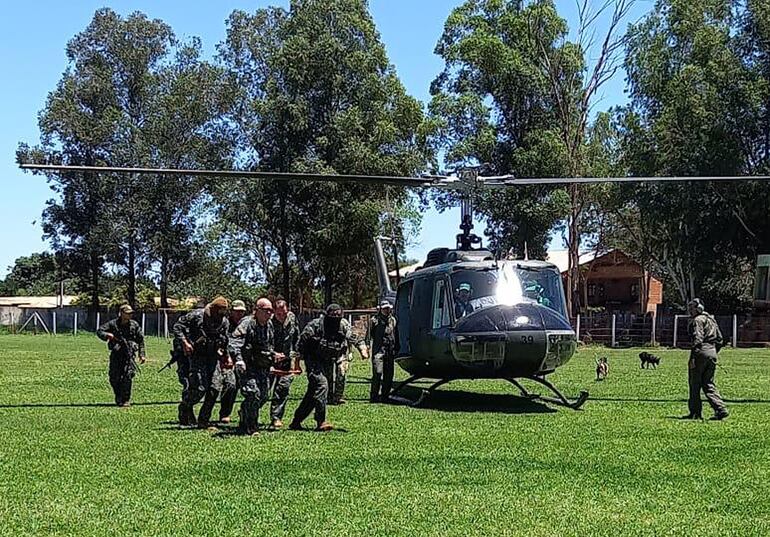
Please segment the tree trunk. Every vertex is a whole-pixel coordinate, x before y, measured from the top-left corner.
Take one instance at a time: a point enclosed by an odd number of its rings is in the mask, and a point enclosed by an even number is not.
[[[327,273],[324,278],[324,299],[325,303],[324,306],[331,304],[333,300],[333,283],[331,275]]]
[[[164,309],[169,308],[168,301],[168,254],[164,251],[161,255],[160,278],[160,307]]]
[[[579,187],[576,183],[569,186],[571,205],[571,216],[569,224],[568,237],[568,256],[569,260],[567,281],[568,285],[567,298],[567,307],[569,315],[573,317],[579,313],[579,249],[580,245],[579,228],[579,218],[580,214],[579,201]]]
[[[92,252],[90,256],[91,280],[91,303],[88,314],[88,325],[93,326],[96,317],[96,313],[99,309],[100,305],[99,294],[99,284],[101,264],[98,254]]]
[[[280,204],[280,222],[281,246],[279,254],[283,275],[283,295],[285,300],[291,301],[290,274],[287,233],[286,228],[286,204],[285,197],[281,197]]]
[[[137,308],[136,291],[136,253],[135,236],[132,232],[129,238],[128,247],[128,261],[127,265],[128,269],[128,283],[127,296],[128,302],[133,308]]]

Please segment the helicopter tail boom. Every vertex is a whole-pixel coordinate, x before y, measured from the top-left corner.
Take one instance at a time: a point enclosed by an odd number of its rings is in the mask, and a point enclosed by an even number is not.
[[[391,285],[388,273],[387,265],[382,244],[383,237],[378,237],[374,239],[375,255],[375,262],[378,281],[380,300],[387,300],[393,303],[395,302],[396,294]]]

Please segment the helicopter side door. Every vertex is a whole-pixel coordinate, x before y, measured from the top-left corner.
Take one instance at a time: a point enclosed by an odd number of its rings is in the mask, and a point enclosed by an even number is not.
[[[399,355],[403,356],[407,356],[411,355],[410,335],[411,327],[411,316],[410,312],[411,306],[413,285],[412,281],[402,283],[398,288],[396,303],[396,317],[399,328],[398,332],[399,342]]]
[[[429,341],[431,328],[431,314],[433,290],[433,282],[434,278],[430,276],[424,276],[413,280],[413,289],[411,295],[410,312],[409,333],[411,354],[414,356],[425,357],[430,355],[431,346]]]

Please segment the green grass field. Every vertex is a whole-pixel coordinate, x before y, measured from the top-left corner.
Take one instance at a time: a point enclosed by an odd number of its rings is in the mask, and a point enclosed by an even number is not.
[[[134,407],[122,410],[111,406],[104,345],[94,337],[0,336],[0,535],[324,535],[532,535],[536,536],[637,535],[770,535],[770,350],[724,350],[716,379],[733,415],[725,422],[685,422],[674,419],[686,412],[686,352],[660,351],[664,363],[656,370],[641,370],[634,350],[584,349],[550,379],[572,396],[586,387],[592,394],[582,411],[556,409],[522,399],[504,382],[457,382],[444,387],[422,408],[368,405],[368,364],[357,361],[350,377],[347,406],[330,408],[330,419],[343,430],[326,434],[282,431],[250,438],[175,427],[178,387],[174,372],[155,373],[168,356],[168,342],[149,338],[149,362],[135,381]],[[594,357],[608,354],[612,370],[606,382],[594,383]],[[303,378],[295,383],[289,412],[293,412],[306,386]]]

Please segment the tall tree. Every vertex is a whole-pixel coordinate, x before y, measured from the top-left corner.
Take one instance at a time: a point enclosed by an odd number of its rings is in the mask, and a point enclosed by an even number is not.
[[[631,29],[625,60],[632,102],[621,116],[624,162],[633,175],[723,175],[752,174],[764,169],[766,146],[763,133],[768,82],[763,76],[752,20],[757,14],[750,1],[746,12],[739,2],[724,0],[694,3],[679,0],[659,0],[654,11]],[[736,275],[745,274],[757,252],[769,246],[764,230],[769,223],[766,207],[770,190],[766,185],[751,182],[738,185],[695,183],[623,186],[622,230],[638,235],[643,255],[663,273],[678,292],[680,305],[697,294],[711,297],[722,304],[737,305],[748,293],[729,294],[735,291],[725,280],[739,281]],[[721,274],[715,267],[731,267]]]
[[[49,160],[77,165],[194,167],[201,164],[220,164],[227,149],[217,118],[221,116],[222,72],[200,60],[200,42],[194,39],[188,43],[178,42],[171,28],[160,20],[151,20],[138,11],[124,18],[107,8],[98,10],[87,28],[67,43],[68,66],[56,90],[52,92],[40,117],[41,146],[32,150],[22,145],[19,159]],[[162,300],[166,306],[169,276],[186,265],[190,237],[195,227],[191,211],[202,190],[201,182],[186,178],[111,177],[103,174],[50,174],[49,179],[60,199],[51,200],[44,216],[44,230],[56,249],[77,252],[70,259],[87,259],[91,282],[92,308],[98,307],[99,277],[106,262],[124,267],[128,302],[137,304],[137,279],[157,264],[159,268]]]
[[[423,117],[419,102],[408,96],[391,65],[364,0],[294,0],[287,11],[275,7],[248,14],[236,10],[228,20],[227,40],[220,46],[220,58],[233,77],[240,92],[232,118],[238,127],[239,155],[249,168],[267,171],[412,175],[426,166],[429,155],[423,134]],[[313,270],[312,277],[324,285],[326,301],[331,300],[334,286],[353,274],[343,259],[347,256],[370,256],[372,236],[378,232],[384,190],[362,185],[287,183],[262,181],[245,184],[237,193],[224,188],[218,194],[220,214],[235,240],[251,246],[252,257],[259,260],[268,278],[276,274],[270,269],[278,258],[281,286],[285,295],[290,296],[291,264]],[[394,202],[405,202],[407,194],[393,190]]]
[[[140,130],[146,151],[138,157],[146,165],[179,169],[230,167],[229,155],[232,151],[232,132],[223,119],[232,97],[232,89],[227,83],[223,70],[202,60],[200,40],[194,39],[176,50],[173,61],[158,69],[153,94],[147,105],[151,111]],[[193,261],[196,250],[195,238],[198,220],[205,214],[205,192],[208,182],[197,177],[161,175],[143,178],[140,200],[140,232],[159,283],[161,307],[168,308],[168,289],[171,281],[190,277],[196,265]]]
[[[487,163],[500,173],[511,173],[518,176],[562,176],[568,171],[564,144],[559,135],[555,104],[546,74],[539,69],[540,46],[554,47],[567,33],[567,25],[549,1],[539,1],[525,5],[522,1],[468,0],[450,14],[436,49],[445,62],[444,69],[431,86],[430,114],[441,125],[434,142],[438,148],[445,150],[445,161],[450,167]],[[475,207],[488,220],[487,232],[495,248],[523,252],[526,243],[533,254],[544,255],[550,230],[566,213],[568,201],[562,189],[532,187],[480,194]],[[529,21],[537,16],[539,21],[540,41],[536,41]],[[456,200],[439,195],[439,207]]]
[[[620,66],[626,37],[621,28],[633,5],[635,0],[604,0],[596,5],[590,0],[578,0],[578,20],[574,39],[570,40],[564,32],[555,37],[550,29],[554,7],[551,1],[540,2],[529,14],[528,24],[539,53],[537,57],[538,68],[546,79],[555,107],[559,136],[564,149],[568,177],[587,177],[596,163],[590,161],[591,153],[588,149],[593,106],[603,85],[613,77]],[[569,258],[567,278],[567,307],[573,315],[577,313],[579,301],[581,239],[586,231],[581,226],[586,220],[586,213],[597,193],[595,187],[573,184],[568,187],[570,202],[567,239]],[[605,25],[600,32],[600,24]]]

